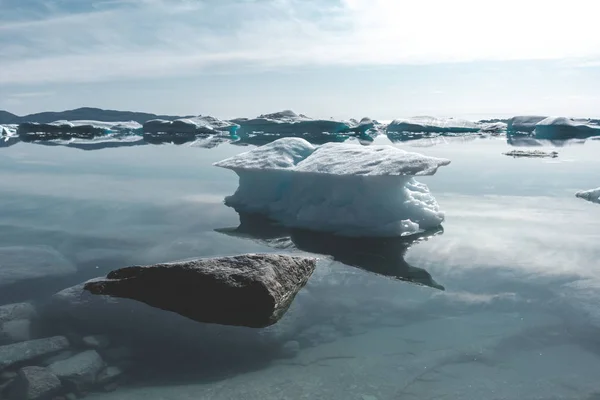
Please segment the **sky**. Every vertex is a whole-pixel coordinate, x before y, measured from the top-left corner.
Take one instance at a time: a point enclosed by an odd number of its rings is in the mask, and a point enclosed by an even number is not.
[[[85,106],[180,115],[211,115],[222,118],[247,117],[287,109],[319,118],[358,118],[366,116],[383,120],[416,115],[453,116],[470,118],[534,114],[600,118],[600,35],[597,26],[600,4],[595,0],[544,1],[540,0],[179,0],[0,0],[0,108],[20,115],[43,111],[57,111]]]

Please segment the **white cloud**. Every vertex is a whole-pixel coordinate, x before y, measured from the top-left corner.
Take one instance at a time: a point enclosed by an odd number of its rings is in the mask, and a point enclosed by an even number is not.
[[[567,5],[537,0],[507,0],[493,4],[476,0],[430,0],[410,1],[388,0],[226,0],[222,1],[178,0],[111,0],[89,3],[94,6],[82,12],[71,13],[63,8],[34,19],[15,18],[14,22],[0,23],[0,84],[111,80],[120,78],[186,75],[207,71],[239,71],[249,67],[261,69],[313,65],[385,65],[493,60],[592,58],[600,56],[600,37],[596,31],[598,5],[592,0],[572,0]],[[0,3],[0,14],[5,11],[14,16],[9,4]]]

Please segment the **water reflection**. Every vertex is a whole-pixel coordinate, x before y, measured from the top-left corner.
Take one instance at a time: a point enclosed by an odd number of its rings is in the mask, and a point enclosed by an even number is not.
[[[517,147],[539,147],[543,146],[562,147],[573,145],[581,145],[585,143],[586,139],[552,139],[536,137],[526,135],[511,133],[507,133],[507,144]]]
[[[362,237],[358,238],[337,236],[332,234],[301,229],[286,228],[277,224],[265,217],[257,214],[239,213],[240,223],[239,227],[215,229],[217,231],[227,235],[257,240],[269,246],[280,249],[293,249],[330,256],[336,261],[373,273],[399,280],[443,290],[444,286],[437,283],[425,269],[412,266],[407,263],[404,258],[408,249],[414,244],[443,233],[443,227],[420,234],[407,237],[382,238],[370,237]]]

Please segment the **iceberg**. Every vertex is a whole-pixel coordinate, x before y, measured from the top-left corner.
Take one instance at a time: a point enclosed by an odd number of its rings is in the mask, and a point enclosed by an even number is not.
[[[404,132],[419,133],[464,133],[477,132],[481,130],[481,127],[476,123],[466,120],[450,118],[438,118],[427,116],[419,116],[406,119],[395,119],[386,128],[387,132],[395,132],[400,133]]]
[[[559,140],[580,138],[579,139],[600,135],[600,125],[594,125],[589,122],[589,120],[578,120],[561,117],[549,117],[542,120],[535,125],[535,138]]]
[[[255,134],[275,134],[285,136],[317,135],[325,133],[335,134],[338,133],[348,133],[351,129],[350,123],[335,120],[313,119],[304,115],[296,113],[290,110],[261,115],[254,119],[242,118],[233,119],[232,121],[240,126],[238,134],[242,135]],[[369,123],[365,122],[365,125]]]
[[[113,135],[135,134],[139,132],[141,125],[133,121],[125,122],[108,122],[83,120],[77,121],[68,121],[62,120],[49,123],[37,123],[27,122],[19,124],[17,132],[21,140],[26,141],[55,140],[84,139],[92,139],[100,136]]]
[[[576,197],[584,199],[588,201],[600,204],[600,187],[598,188],[589,190],[581,191],[576,192]]]
[[[410,235],[440,226],[444,219],[444,214],[426,185],[416,181],[413,177],[436,174],[438,168],[449,164],[450,160],[425,156],[387,145],[363,146],[359,144],[327,143],[317,148],[302,138],[283,138],[263,146],[218,162],[212,165],[233,170],[239,177],[239,187],[233,195],[226,197],[225,204],[239,212],[254,213],[270,217],[285,226],[327,232],[343,236],[354,236],[389,237]]]
[[[172,121],[159,119],[147,121],[143,126],[143,133],[145,140],[151,143],[162,143],[171,142],[176,144],[180,144],[196,140],[200,136],[219,134],[227,132],[233,137],[240,126],[236,124],[228,121],[223,121],[210,116],[197,116],[199,117],[177,119]]]
[[[511,133],[532,133],[535,129],[537,123],[547,118],[546,116],[516,116],[509,119],[507,123],[507,131]]]
[[[480,131],[486,133],[497,133],[506,132],[507,130],[507,123],[499,121],[497,122],[479,122],[480,126]]]

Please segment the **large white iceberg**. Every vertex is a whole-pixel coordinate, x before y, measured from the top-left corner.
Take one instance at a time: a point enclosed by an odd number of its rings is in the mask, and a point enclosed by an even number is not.
[[[226,204],[241,212],[265,215],[286,226],[328,232],[345,236],[399,236],[412,234],[438,227],[444,219],[444,214],[425,184],[415,181],[414,176],[434,175],[438,168],[449,164],[450,160],[430,157],[402,150],[393,146],[381,145],[367,147],[356,144],[330,143],[317,147],[300,138],[283,138],[263,146],[218,162],[213,165],[234,170],[239,176],[239,186],[236,192],[224,200]]]
[[[576,197],[581,198],[587,200],[591,202],[598,203],[600,204],[600,187],[598,188],[589,190],[581,191],[576,192]]]
[[[539,122],[535,126],[535,134],[536,138],[547,139],[561,139],[584,138],[600,135],[600,126],[591,124],[590,125],[589,120],[577,120],[564,117],[548,117]]]
[[[463,133],[476,132],[480,131],[481,126],[474,122],[462,119],[446,118],[439,118],[427,116],[419,116],[405,119],[395,119],[387,126],[387,132],[391,132],[434,133]]]
[[[238,118],[231,121],[240,126],[238,134],[276,134],[286,136],[296,136],[327,133],[342,133],[349,132],[351,128],[350,124],[344,121],[320,119],[314,119],[301,114],[297,114],[290,110],[285,110],[279,112],[261,115],[256,118],[251,119],[245,118]]]
[[[196,140],[199,135],[204,136],[218,134],[222,132],[227,132],[233,135],[240,126],[229,121],[225,121],[209,116],[197,116],[199,117],[177,119],[172,121],[159,119],[147,121],[143,126],[144,137],[151,142],[169,142],[182,143]]]

